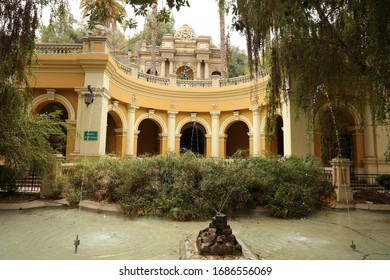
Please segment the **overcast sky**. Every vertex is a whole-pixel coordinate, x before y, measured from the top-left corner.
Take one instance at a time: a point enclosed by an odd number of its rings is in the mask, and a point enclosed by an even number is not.
[[[212,37],[214,44],[218,46],[220,44],[219,35],[219,17],[217,4],[217,0],[189,0],[191,7],[182,7],[178,13],[174,8],[172,12],[176,22],[175,25],[175,30],[185,24],[194,29],[197,36],[203,35]],[[234,31],[229,31],[230,38],[231,45],[235,45],[245,51],[246,47],[245,38]],[[69,0],[71,11],[77,19],[81,19],[81,11],[79,7],[81,0]],[[144,22],[144,18],[140,17],[135,19],[138,21],[138,30],[130,30],[126,32],[126,36],[131,36],[143,29]],[[231,25],[231,18],[230,16],[225,19],[226,29],[229,25],[229,30]],[[161,3],[165,0],[158,0],[158,5],[161,6]],[[127,9],[129,16],[131,13],[131,8]]]

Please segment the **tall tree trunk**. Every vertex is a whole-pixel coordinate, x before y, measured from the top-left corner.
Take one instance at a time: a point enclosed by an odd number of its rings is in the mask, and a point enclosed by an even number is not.
[[[221,76],[222,78],[226,78],[227,70],[227,49],[225,33],[225,1],[223,0],[219,0],[218,4],[219,8],[220,31],[220,42],[221,62]]]
[[[151,58],[150,65],[151,73],[149,74],[156,75],[156,58],[157,38],[157,1],[155,0],[152,5],[151,28]]]

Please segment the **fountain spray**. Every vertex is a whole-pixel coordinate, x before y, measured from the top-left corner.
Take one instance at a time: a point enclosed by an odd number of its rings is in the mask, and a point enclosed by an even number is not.
[[[320,84],[322,85],[317,86],[317,92],[322,93],[324,94],[328,102],[331,115],[332,118],[336,136],[338,153],[337,157],[342,157],[341,152],[341,147],[339,133],[336,124],[336,120],[331,102],[329,95],[325,88],[324,84]],[[348,217],[350,230],[352,231],[351,221],[349,207],[349,203],[348,198],[347,199],[346,201],[347,203]],[[352,250],[356,250],[356,243],[355,245],[352,239],[351,242],[350,247]],[[344,183],[344,189],[345,191],[346,197],[348,197],[347,195],[346,184]],[[344,172],[341,176],[345,176]],[[347,180],[344,177],[344,182]]]

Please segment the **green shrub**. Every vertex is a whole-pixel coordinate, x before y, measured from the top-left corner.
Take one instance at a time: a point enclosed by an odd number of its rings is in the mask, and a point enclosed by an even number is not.
[[[267,204],[273,216],[283,218],[299,218],[307,216],[311,214],[323,204],[327,197],[331,196],[333,192],[333,188],[330,183],[326,179],[320,169],[314,165],[310,159],[304,159],[296,157],[281,160],[278,165],[277,182],[273,187],[268,188],[267,195]]]
[[[58,177],[54,180],[49,180],[51,181],[47,182],[50,186],[51,190],[51,195],[48,197],[47,198],[53,199],[57,199],[63,196],[64,194],[64,190],[68,187],[69,183],[69,178],[66,176],[60,176],[62,177]]]
[[[88,161],[76,166],[70,171],[69,184],[64,192],[68,200],[74,204],[78,203],[82,193],[82,197],[98,201],[116,202],[120,204],[125,214],[131,216],[154,215],[167,217],[176,220],[190,220],[209,219],[218,212],[222,212],[232,216],[237,210],[252,208],[259,205],[268,205],[272,216],[287,218],[296,218],[309,215],[321,205],[321,201],[329,197],[333,190],[320,171],[310,159],[303,159],[295,157],[287,158],[268,158],[250,157],[246,159],[237,157],[230,164],[225,165],[223,161],[216,161],[198,156],[190,152],[179,155],[170,154],[151,157],[131,158],[123,160],[105,159]]]

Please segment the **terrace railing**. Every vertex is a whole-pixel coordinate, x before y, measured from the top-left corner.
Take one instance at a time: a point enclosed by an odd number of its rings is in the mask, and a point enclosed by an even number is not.
[[[221,86],[219,87],[223,87],[237,85],[247,83],[251,81],[251,79],[250,75],[244,75],[246,76],[241,76],[233,78],[224,79],[220,79],[219,85]]]
[[[138,73],[138,79],[146,81],[150,83],[165,85],[169,85],[170,83],[170,79],[168,78],[161,77],[153,75],[142,73]]]
[[[206,80],[189,80],[173,79],[141,73],[133,69],[134,66],[127,65],[119,60],[113,53],[112,56],[116,62],[117,65],[125,74],[138,76],[138,79],[146,81],[151,83],[165,85],[190,88],[200,88],[223,87],[238,85],[247,83],[251,81],[250,75],[241,76],[233,78],[223,79],[218,78]],[[81,54],[83,51],[83,44],[75,44],[53,43],[38,43],[35,50],[36,54],[55,54],[60,55]],[[260,69],[259,74],[263,77],[268,74],[268,69]]]
[[[82,53],[83,48],[83,44],[73,44],[53,43],[45,43],[43,44],[39,43],[41,44],[36,44],[36,54],[61,54],[65,55],[70,54],[78,54]]]
[[[212,81],[210,80],[189,80],[177,79],[176,81],[176,85],[179,87],[198,88],[211,88],[212,86]]]

